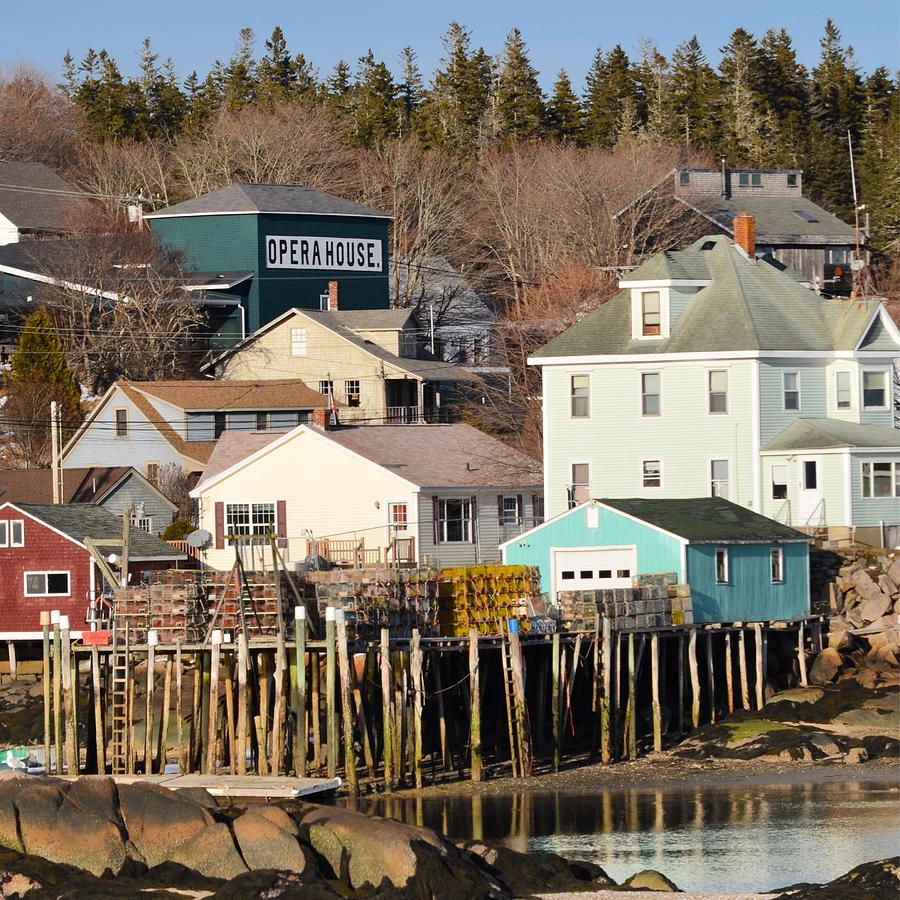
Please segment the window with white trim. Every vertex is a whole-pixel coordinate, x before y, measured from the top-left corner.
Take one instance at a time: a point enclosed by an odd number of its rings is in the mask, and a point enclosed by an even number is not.
[[[9,545],[12,547],[23,547],[25,544],[24,520],[11,520],[9,524],[10,532],[10,541]]]
[[[296,327],[291,329],[291,356],[305,356],[307,353],[307,327]]]
[[[329,293],[319,294],[319,311],[328,311],[330,307],[330,297]]]
[[[159,478],[159,462],[147,462],[145,465],[145,477],[153,486],[158,486]]]
[[[863,409],[886,409],[888,404],[888,392],[887,371],[883,370],[863,371]]]
[[[771,466],[771,497],[775,500],[786,500],[788,497],[788,466],[785,464],[776,464]]]
[[[771,568],[771,583],[783,583],[784,579],[783,564],[783,551],[781,547],[773,547],[770,554]]]
[[[115,409],[115,437],[128,437],[128,410],[124,408]]]
[[[661,336],[661,295],[659,291],[645,291],[640,294],[641,316],[641,335],[646,336]]]
[[[437,531],[439,543],[459,543],[472,542],[472,527],[471,500],[467,498],[441,498],[438,502],[438,526]]]
[[[153,516],[132,516],[131,521],[132,528],[133,527],[149,533],[153,532]]]
[[[727,370],[712,370],[708,372],[708,412],[711,414],[728,414],[728,374]]]
[[[318,392],[330,398],[333,392],[333,380],[320,380],[318,383]]]
[[[24,572],[24,591],[26,597],[70,596],[70,573],[66,571],[44,571],[40,572]]]
[[[406,533],[408,529],[408,507],[407,503],[398,503],[390,503],[388,508],[389,520],[390,525],[396,533]]]
[[[900,461],[870,461],[862,463],[862,487],[861,492],[863,498],[885,498],[900,497]]]
[[[848,371],[839,371],[835,373],[835,389],[836,407],[838,410],[847,409],[851,409],[852,405],[851,380],[851,373]]]
[[[585,374],[570,375],[570,413],[572,418],[590,418],[590,395],[589,375]]]
[[[573,463],[571,466],[571,481],[569,489],[569,508],[573,507],[590,499],[590,467],[588,463]]]
[[[276,511],[274,503],[226,503],[225,508],[225,531],[228,536],[238,536],[236,541],[229,538],[228,545],[232,546],[244,536],[262,536],[276,533]]]
[[[0,520],[0,547],[9,547],[9,522],[5,520]]]
[[[659,416],[661,413],[661,375],[657,372],[641,373],[641,410],[642,416]]]
[[[729,471],[730,467],[728,459],[714,459],[710,461],[710,496],[729,499],[730,495],[730,484]]]
[[[502,496],[501,519],[501,524],[508,525],[517,525],[519,522],[519,516],[520,498],[516,495]]]
[[[727,548],[717,548],[715,552],[716,584],[729,584],[729,556]]]
[[[661,488],[661,461],[657,459],[651,460],[642,460],[642,487],[647,488]]]
[[[345,396],[348,407],[360,407],[360,381],[357,379],[345,380]]]
[[[794,372],[782,372],[783,390],[783,407],[785,411],[800,411],[800,374],[794,370]]]

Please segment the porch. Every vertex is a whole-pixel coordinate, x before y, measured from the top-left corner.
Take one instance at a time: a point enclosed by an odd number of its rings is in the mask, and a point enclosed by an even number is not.
[[[393,537],[385,547],[378,544],[366,546],[365,538],[342,540],[337,540],[328,538],[307,540],[307,557],[317,555],[340,567],[349,568],[359,568],[385,566],[389,567],[412,566],[417,564],[416,543],[415,537]]]

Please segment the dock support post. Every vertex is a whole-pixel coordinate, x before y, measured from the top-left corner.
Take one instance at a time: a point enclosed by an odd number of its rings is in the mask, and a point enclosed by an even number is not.
[[[73,690],[71,648],[68,617],[62,616],[60,624],[61,659],[61,677],[64,707],[65,711],[65,752],[67,769],[70,776],[77,776],[79,772],[79,763]]]
[[[322,760],[321,719],[321,656],[320,652],[310,653],[310,713],[313,741],[313,755],[312,766],[317,771],[321,770]]]
[[[228,743],[229,773],[233,775],[236,774],[236,731],[234,697],[234,678],[235,658],[234,645],[230,643],[226,657],[225,672],[225,706]]]
[[[479,661],[478,632],[475,628],[470,628],[469,633],[470,728],[471,774],[472,781],[478,782],[482,781],[482,756],[481,739]]]
[[[356,712],[356,723],[359,731],[365,765],[370,777],[374,777],[375,769],[374,754],[365,711],[364,698],[357,674],[355,664],[351,657],[350,672],[353,700]],[[363,679],[365,679],[368,664],[369,652],[368,647],[363,654]]]
[[[156,766],[156,770],[162,775],[165,771],[167,759],[169,722],[170,716],[171,687],[173,659],[170,653],[165,656],[165,665],[160,725]]]
[[[274,674],[274,705],[272,739],[272,773],[279,776],[284,773],[285,722],[286,717],[285,679],[287,667],[287,658],[283,628],[279,628],[276,638],[276,644]]]
[[[151,629],[147,633],[148,650],[146,664],[145,713],[144,758],[144,774],[148,775],[153,774],[153,716],[155,660],[157,633]]]
[[[532,755],[530,726],[525,689],[525,679],[522,650],[518,629],[518,621],[514,619],[515,627],[509,631],[509,648],[513,682],[513,694],[516,723],[517,752],[520,777],[526,777],[532,774]]]
[[[222,634],[220,630],[213,630],[211,638],[208,714],[206,745],[206,753],[204,770],[205,774],[217,774],[216,750],[217,740],[218,712],[219,674]],[[265,749],[260,749],[261,756]]]
[[[733,660],[732,651],[733,635],[729,632],[725,632],[725,670],[726,684],[727,704],[728,714],[731,715],[734,711],[733,670]]]
[[[42,630],[43,651],[42,662],[42,668],[44,747],[45,771],[51,773],[51,737],[52,733],[51,716],[51,683],[52,679],[50,649],[50,611],[43,611],[40,615]]]
[[[99,651],[97,646],[91,646],[91,670],[93,693],[95,742],[97,774],[101,775],[105,774],[105,733],[102,708],[101,683],[99,656]],[[47,715],[48,709],[45,713],[45,725]]]
[[[392,688],[390,642],[390,636],[388,627],[382,627],[380,635],[380,664],[382,707],[382,756],[384,780],[386,789],[393,784],[393,777],[395,744],[394,731],[394,716],[392,708]]]
[[[326,708],[327,774],[329,778],[335,778],[338,762],[337,727],[335,701],[335,607],[327,607],[326,612]]]
[[[10,670],[10,677],[13,682],[17,680],[17,662],[15,641],[10,639],[7,643],[8,659]]]
[[[306,660],[306,607],[296,605],[295,610],[296,695],[295,712],[296,720],[293,755],[294,770],[298,777],[306,777],[307,769],[308,736],[307,731],[307,683]]]
[[[175,702],[176,736],[177,751],[176,756],[181,774],[185,773],[187,766],[183,748],[182,683],[182,667],[183,663],[181,643],[177,640],[175,654],[175,689],[176,693]]]
[[[61,649],[59,615],[57,610],[52,615],[57,619],[53,623],[53,646],[52,650],[53,668],[52,686],[53,690],[53,722],[55,765],[54,770],[56,774],[62,774],[63,770],[62,708],[61,655]]]
[[[688,651],[688,658],[690,673],[692,696],[692,722],[693,728],[697,728],[699,724],[700,710],[700,687],[697,660],[697,628],[691,628],[689,632]]]
[[[677,687],[678,691],[677,704],[678,728],[679,735],[684,734],[684,711],[685,689],[685,636],[683,632],[677,634],[678,647],[677,662]]]
[[[602,647],[600,664],[602,668],[602,693],[600,699],[600,728],[601,760],[603,764],[609,764],[611,758],[610,751],[610,710],[611,688],[611,628],[609,618],[604,615],[602,622]]]
[[[750,710],[749,686],[746,647],[745,630],[742,624],[739,632],[738,649],[739,674],[741,689],[741,702],[743,710]]]
[[[654,752],[660,753],[662,749],[662,736],[661,715],[659,691],[659,634],[655,632],[651,636],[651,675],[652,697],[653,737]]]
[[[637,757],[636,694],[636,677],[635,640],[634,632],[629,632],[628,637],[628,655],[627,662],[628,670],[627,674],[628,686],[628,703],[626,716],[627,720],[627,737],[628,745],[627,750],[628,758],[633,760]]]
[[[760,623],[753,623],[754,634],[755,656],[755,674],[756,704],[757,710],[761,710],[764,705],[764,684],[765,674],[763,668],[763,662],[764,658],[763,649],[763,640],[762,627]]]
[[[800,622],[798,628],[798,647],[797,651],[798,655],[799,674],[801,686],[808,686],[807,668],[805,650],[805,627],[803,622]]]
[[[707,673],[708,691],[710,715],[710,723],[715,724],[717,716],[715,690],[713,640],[713,631],[706,631],[706,651]]]
[[[554,747],[553,752],[553,770],[558,772],[560,764],[562,739],[562,723],[561,718],[562,710],[560,658],[560,636],[558,632],[554,632],[552,636],[551,687],[551,708],[552,714]]]
[[[236,728],[236,759],[238,775],[245,775],[247,766],[248,732],[248,711],[247,706],[249,649],[246,633],[242,630],[238,636],[237,666],[238,694],[238,708]]]
[[[340,672],[341,707],[344,753],[344,768],[349,791],[353,795],[358,794],[358,784],[353,734],[353,720],[351,702],[350,670],[347,643],[347,636],[344,610],[339,608],[335,610],[335,619],[334,624],[336,628],[337,650]]]
[[[421,788],[423,783],[422,772],[422,759],[423,753],[422,732],[423,697],[424,693],[422,653],[418,628],[413,628],[410,647],[410,665],[412,688],[413,730],[414,739],[413,764],[414,781],[416,788]]]
[[[432,656],[432,666],[435,688],[435,697],[437,705],[439,739],[442,768],[445,775],[452,767],[452,763],[447,734],[447,723],[443,695],[443,682],[441,670],[442,654],[436,649]]]

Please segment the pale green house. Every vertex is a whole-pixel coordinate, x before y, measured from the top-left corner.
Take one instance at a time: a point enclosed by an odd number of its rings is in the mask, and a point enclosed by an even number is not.
[[[536,352],[529,362],[542,368],[546,515],[550,518],[579,502],[598,497],[663,498],[721,496],[794,527],[826,529],[831,537],[854,537],[880,545],[884,529],[900,524],[900,432],[893,427],[893,364],[900,356],[900,333],[882,304],[875,300],[823,299],[771,257],[759,257],[723,236],[709,236],[682,250],[659,253],[621,280],[619,294]]]

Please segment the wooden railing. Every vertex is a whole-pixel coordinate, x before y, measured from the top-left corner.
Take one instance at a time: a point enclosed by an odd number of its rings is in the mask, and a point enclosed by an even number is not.
[[[180,540],[169,540],[165,542],[178,551],[187,555],[188,559],[198,562],[200,561],[200,550],[190,545],[186,541]]]
[[[360,568],[368,566],[411,564],[417,561],[414,537],[393,539],[389,546],[366,547],[364,538],[348,540],[337,540],[328,538],[307,540],[307,556],[316,554],[337,565]]]

